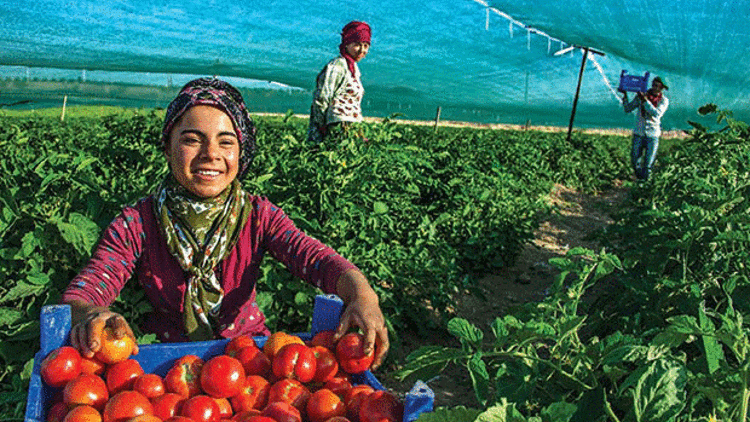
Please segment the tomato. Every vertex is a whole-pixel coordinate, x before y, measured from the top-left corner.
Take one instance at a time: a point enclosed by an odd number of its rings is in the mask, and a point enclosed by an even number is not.
[[[245,371],[245,375],[259,375],[267,378],[270,374],[271,368],[271,360],[263,353],[261,349],[256,346],[246,346],[237,352],[235,357],[240,361]]]
[[[135,382],[138,377],[145,373],[139,362],[133,359],[127,359],[108,366],[105,374],[106,384],[110,395],[113,395],[121,391],[128,390],[132,390]]]
[[[182,395],[168,392],[160,396],[150,399],[153,408],[154,414],[162,419],[167,419],[174,416],[179,415],[179,407],[185,399]]]
[[[272,402],[263,410],[261,415],[273,418],[277,422],[302,422],[301,412],[296,407],[284,402]]]
[[[132,387],[132,389],[141,393],[145,396],[150,399],[163,395],[167,391],[162,378],[158,375],[151,373],[144,373],[135,378]]]
[[[141,415],[134,417],[127,420],[127,422],[162,422],[162,419],[159,418],[153,415]]]
[[[227,343],[224,350],[224,354],[234,357],[236,357],[240,350],[246,347],[257,347],[257,345],[252,337],[248,335],[244,334],[233,338]]]
[[[200,380],[200,374],[204,361],[196,355],[185,355],[175,361],[170,369],[164,378],[165,386],[168,392],[177,393],[187,398],[201,393]]]
[[[344,396],[344,403],[347,410],[346,414],[348,418],[355,420],[359,420],[359,410],[362,400],[375,391],[373,387],[365,384],[360,384],[352,387]]]
[[[327,422],[352,422],[349,418],[341,416],[336,416],[324,421]]]
[[[128,359],[132,354],[135,347],[135,343],[133,339],[126,335],[119,339],[115,337],[114,330],[110,327],[106,326],[102,331],[101,336],[101,348],[95,353],[95,357],[102,362],[109,365]]]
[[[191,419],[183,416],[181,416],[177,415],[179,416],[174,416],[169,418],[169,419],[164,420],[164,422],[195,422]]]
[[[287,403],[304,412],[308,400],[311,394],[308,388],[298,381],[290,378],[284,378],[272,384],[269,390],[268,403],[277,402],[282,402]]]
[[[201,394],[189,398],[181,405],[180,416],[184,416],[189,418],[196,422],[219,422],[219,406],[213,398],[207,395]]]
[[[257,409],[252,409],[250,410],[246,410],[237,412],[231,419],[231,421],[236,422],[258,422],[251,419],[261,415],[261,411]],[[276,422],[271,420],[270,422]]]
[[[316,360],[313,350],[304,344],[291,343],[282,347],[274,357],[272,361],[272,370],[274,375],[280,378],[292,378],[304,383],[310,382],[314,377],[316,370]]]
[[[346,334],[337,342],[335,354],[341,368],[346,372],[352,374],[358,374],[368,370],[371,366],[374,359],[374,350],[367,354],[364,351],[364,336],[356,332],[351,332]]]
[[[362,401],[359,410],[359,422],[401,422],[403,419],[404,408],[403,404],[396,396],[389,392],[382,390],[378,390],[366,396]]]
[[[262,409],[267,403],[270,387],[270,383],[264,378],[258,375],[251,375],[246,377],[245,381],[242,388],[239,393],[230,398],[231,404],[235,412],[254,409]]]
[[[337,344],[333,341],[334,333],[336,333],[332,330],[328,330],[324,331],[321,331],[314,335],[310,342],[310,346],[321,346],[333,351],[335,350],[335,344]]]
[[[105,404],[109,398],[109,393],[106,385],[103,379],[96,374],[80,374],[65,385],[63,392],[63,401],[71,408],[78,405],[89,405],[99,410],[103,409]]]
[[[88,405],[80,405],[69,410],[62,422],[102,422],[102,417],[99,411],[93,407]]]
[[[325,383],[322,387],[332,391],[341,397],[345,397],[347,393],[352,387],[352,383],[348,378],[342,377],[337,376],[337,377],[332,378]]]
[[[106,364],[100,361],[96,357],[88,358],[85,356],[81,356],[81,372],[85,372],[102,376],[105,372]]]
[[[204,365],[200,373],[200,385],[203,391],[208,395],[215,398],[226,398],[234,396],[241,390],[246,377],[241,363],[237,359],[227,355],[218,355],[208,360]]]
[[[271,334],[267,339],[262,350],[271,361],[276,353],[284,346],[291,343],[304,344],[304,341],[300,337],[279,331]]]
[[[66,415],[68,411],[67,403],[66,405],[63,401],[55,401],[50,407],[47,413],[47,417],[46,422],[62,422]]]
[[[323,422],[335,416],[344,416],[346,412],[345,404],[339,396],[330,390],[324,388],[317,391],[312,394],[307,403],[306,410],[307,416],[311,422]]]
[[[77,349],[70,346],[62,346],[49,353],[40,364],[40,374],[43,380],[48,386],[55,387],[62,387],[69,381],[78,376],[81,372],[81,356]]]
[[[103,415],[103,422],[125,422],[132,418],[142,415],[153,415],[153,407],[148,399],[140,393],[132,390],[126,390],[118,393],[111,397],[104,408]]]
[[[227,419],[229,418],[234,414],[232,406],[230,402],[227,398],[216,398],[214,399],[217,404],[219,411],[219,419]]]
[[[276,422],[276,420],[270,417],[266,416],[257,415],[253,415],[243,419],[236,419],[237,421],[246,422]]]
[[[314,382],[319,382],[324,383],[333,378],[339,370],[339,365],[333,352],[329,349],[323,346],[314,346],[310,349],[312,350],[316,360],[316,370],[312,380]]]

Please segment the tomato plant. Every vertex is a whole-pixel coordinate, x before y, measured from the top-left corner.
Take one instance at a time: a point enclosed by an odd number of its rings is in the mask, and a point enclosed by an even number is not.
[[[172,365],[164,378],[164,381],[167,391],[179,394],[185,397],[191,397],[201,392],[200,379],[200,374],[204,361],[196,355],[186,355],[177,359]]]
[[[132,355],[135,346],[135,342],[130,336],[126,335],[120,338],[116,338],[114,331],[111,327],[107,326],[102,330],[101,337],[101,344],[100,349],[96,352],[95,357],[102,362],[109,365],[128,359]]]
[[[40,374],[44,382],[51,387],[61,387],[81,373],[82,369],[81,363],[82,358],[78,350],[70,346],[62,346],[49,353],[43,360],[40,365]]]
[[[341,368],[346,372],[352,374],[359,374],[369,369],[374,361],[374,350],[369,353],[365,353],[364,348],[364,337],[361,333],[355,332],[350,332],[340,338],[336,345],[336,357]]]
[[[98,410],[102,410],[109,397],[109,393],[105,381],[97,375],[82,373],[67,383],[63,390],[63,401],[70,407],[81,405],[88,405],[92,406]]]
[[[311,422],[324,422],[333,417],[338,416],[344,416],[346,413],[346,406],[340,397],[330,390],[323,388],[312,393],[306,405],[306,413]]]
[[[127,359],[113,364],[107,367],[105,375],[106,383],[110,395],[113,395],[121,391],[132,389],[135,382],[138,377],[144,374],[144,371],[139,362],[133,359]]]
[[[313,350],[304,344],[292,343],[282,347],[274,357],[272,361],[272,370],[274,375],[280,378],[290,378],[295,379],[303,383],[310,382],[316,374],[316,359]]]
[[[150,401],[140,393],[131,390],[122,391],[114,395],[107,401],[102,414],[103,418],[103,422],[126,422],[135,417],[142,415],[153,415],[153,407]]]
[[[237,359],[227,355],[223,354],[211,358],[204,364],[199,375],[201,388],[208,395],[215,398],[225,398],[232,397],[240,391],[245,381],[245,373],[241,363]]]

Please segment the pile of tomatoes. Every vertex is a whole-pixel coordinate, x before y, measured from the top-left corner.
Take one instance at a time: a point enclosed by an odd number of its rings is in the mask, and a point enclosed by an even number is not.
[[[308,343],[296,335],[279,332],[273,333],[260,348],[251,336],[240,336],[230,340],[226,345],[223,353],[204,360],[195,355],[186,355],[176,359],[164,377],[151,373],[145,373],[140,364],[131,357],[134,345],[129,338],[117,339],[105,332],[101,350],[92,358],[83,357],[74,347],[64,346],[51,352],[40,365],[40,375],[47,385],[60,389],[48,412],[47,421],[54,422],[358,422],[402,422],[404,409],[403,404],[393,393],[363,384],[353,385],[352,376],[370,369],[375,353],[364,354],[364,338],[359,332],[350,332],[334,343],[332,330],[317,333]]]

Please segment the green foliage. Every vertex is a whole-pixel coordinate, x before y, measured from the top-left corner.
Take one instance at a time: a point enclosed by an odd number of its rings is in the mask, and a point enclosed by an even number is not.
[[[511,265],[548,208],[544,200],[554,182],[593,190],[606,188],[611,177],[624,177],[628,171],[623,159],[627,142],[622,138],[577,136],[576,143],[567,143],[563,134],[442,128],[437,134],[431,128],[403,125],[390,118],[379,123],[365,124],[336,140],[315,146],[306,142],[307,121],[288,114],[282,118],[257,118],[259,152],[245,185],[251,192],[266,196],[282,208],[299,227],[328,244],[360,267],[374,284],[393,335],[408,325],[441,330],[452,316],[454,297],[472,290],[475,277],[494,268]],[[103,229],[127,205],[150,193],[168,171],[159,145],[163,111],[142,110],[86,116],[71,111],[62,123],[57,114],[0,115],[0,170],[5,176],[0,182],[0,275],[5,282],[0,287],[0,331],[4,340],[0,345],[0,414],[21,416],[24,407],[17,397],[25,397],[33,354],[38,348],[40,309],[45,305],[58,303],[61,292],[86,262]],[[294,278],[277,262],[268,258],[261,266],[258,300],[272,330],[307,331],[315,288]],[[130,282],[112,307],[132,322],[140,343],[155,342],[154,336],[137,329],[151,308],[137,282]],[[473,361],[476,387],[490,391],[480,358]]]

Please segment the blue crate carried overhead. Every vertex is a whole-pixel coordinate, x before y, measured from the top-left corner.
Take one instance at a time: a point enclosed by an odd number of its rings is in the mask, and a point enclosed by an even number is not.
[[[650,74],[647,70],[643,76],[635,75],[630,75],[627,70],[623,69],[620,76],[620,81],[618,89],[621,91],[638,92],[644,92],[648,90],[649,86],[649,78]]]

